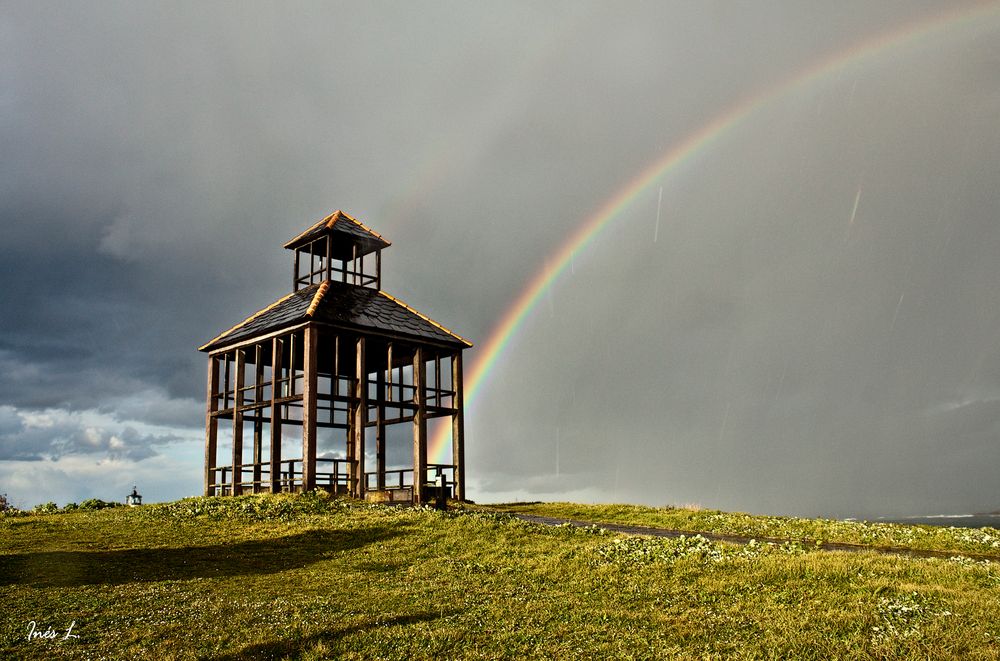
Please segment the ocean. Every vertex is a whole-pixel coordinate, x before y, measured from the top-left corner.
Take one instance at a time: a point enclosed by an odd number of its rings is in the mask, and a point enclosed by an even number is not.
[[[874,522],[898,523],[912,525],[931,525],[949,527],[949,526],[967,528],[991,527],[1000,529],[1000,514],[960,514],[956,515],[939,515],[904,517],[894,518],[888,517],[868,520]]]

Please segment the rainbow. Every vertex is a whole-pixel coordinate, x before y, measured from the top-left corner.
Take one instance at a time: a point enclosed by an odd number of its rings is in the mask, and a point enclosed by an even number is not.
[[[479,392],[525,319],[577,254],[590,244],[604,229],[654,183],[697,153],[706,150],[742,122],[769,104],[800,88],[823,81],[829,77],[865,60],[905,46],[923,38],[975,22],[1000,9],[1000,3],[990,2],[949,12],[912,22],[819,60],[806,69],[786,78],[756,94],[737,102],[690,134],[645,168],[584,221],[556,251],[545,260],[544,264],[505,312],[481,349],[466,381],[465,399],[468,409],[474,408]],[[450,445],[450,427],[441,425],[431,440],[428,453],[433,462],[445,463]]]

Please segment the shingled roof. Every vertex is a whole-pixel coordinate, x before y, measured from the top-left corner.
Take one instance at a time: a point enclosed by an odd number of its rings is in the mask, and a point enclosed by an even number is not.
[[[285,249],[294,249],[303,246],[327,233],[340,233],[347,234],[354,238],[366,253],[387,247],[392,244],[379,234],[356,219],[340,210],[338,210],[320,220],[284,245]]]
[[[198,349],[202,351],[210,351],[216,348],[260,335],[310,319],[341,327],[374,330],[440,342],[461,348],[471,347],[472,343],[444,327],[397,299],[382,291],[331,281],[324,281],[291,293],[252,315]]]

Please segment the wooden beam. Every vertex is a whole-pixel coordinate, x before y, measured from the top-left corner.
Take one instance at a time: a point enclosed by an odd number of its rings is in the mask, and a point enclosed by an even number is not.
[[[381,291],[381,249],[376,251],[376,289]]]
[[[367,421],[367,389],[366,342],[364,336],[358,338],[356,342],[355,387],[355,397],[356,401],[352,432],[355,438],[354,445],[354,454],[351,465],[352,485],[351,491],[353,496],[360,499],[364,497],[365,489],[365,429]]]
[[[204,491],[205,496],[214,495],[215,483],[215,473],[217,446],[217,429],[218,421],[214,414],[218,406],[218,390],[219,380],[218,359],[214,356],[210,356],[208,360],[207,391],[205,460]]]
[[[284,337],[297,330],[304,328],[309,321],[305,321],[298,324],[278,329],[265,334],[223,345],[211,351],[209,355],[214,355],[219,356],[236,348],[246,348],[256,343],[271,339],[275,337]]]
[[[285,342],[276,336],[272,341],[272,368],[271,391],[271,411],[269,456],[270,468],[269,473],[270,489],[272,493],[278,493],[281,489],[280,473],[281,463],[282,423],[281,418],[281,406],[277,401],[279,397],[279,379],[282,368],[282,353]]]
[[[245,379],[245,350],[241,349],[236,351],[236,371],[234,383],[233,445],[232,450],[232,485],[231,494],[235,496],[242,494],[242,487],[240,483],[242,479],[243,447],[243,414],[239,411],[243,398],[242,386]]]
[[[427,431],[425,403],[425,372],[424,355],[422,347],[417,347],[413,354],[413,368],[414,402],[416,409],[414,414],[413,445],[414,476],[413,483],[413,496],[414,504],[420,504],[426,501],[427,496],[424,492],[424,483],[426,479],[427,465]]]
[[[462,351],[457,351],[452,357],[452,372],[451,387],[455,394],[452,403],[455,412],[452,416],[452,446],[455,484],[454,491],[455,498],[460,501],[465,501],[465,464],[464,441],[464,404],[463,381]]]
[[[302,455],[303,460],[302,475],[302,490],[307,491],[315,489],[316,457],[316,449],[317,445],[316,432],[317,350],[318,329],[311,324],[304,328],[303,355],[302,361],[303,369]]]

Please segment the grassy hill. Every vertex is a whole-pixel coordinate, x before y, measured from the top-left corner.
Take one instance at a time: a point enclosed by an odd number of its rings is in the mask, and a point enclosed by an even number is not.
[[[955,558],[921,559],[866,553],[826,552],[809,543],[731,545],[697,538],[660,539],[614,535],[594,529],[536,526],[485,508],[447,513],[366,505],[310,494],[189,500],[138,508],[0,517],[0,658],[225,659],[250,658],[484,658],[650,658],[706,656],[832,658],[1000,658],[1000,563],[962,557],[961,551],[1000,554],[981,530],[972,541],[900,530],[877,533],[892,536],[892,543],[956,551]],[[707,530],[710,523],[770,531],[767,537],[835,538],[834,523],[648,508],[589,508],[571,505],[533,505],[519,508],[577,518]],[[33,621],[36,634],[50,632],[56,638],[28,637]],[[798,526],[809,528],[813,534],[787,534]]]

